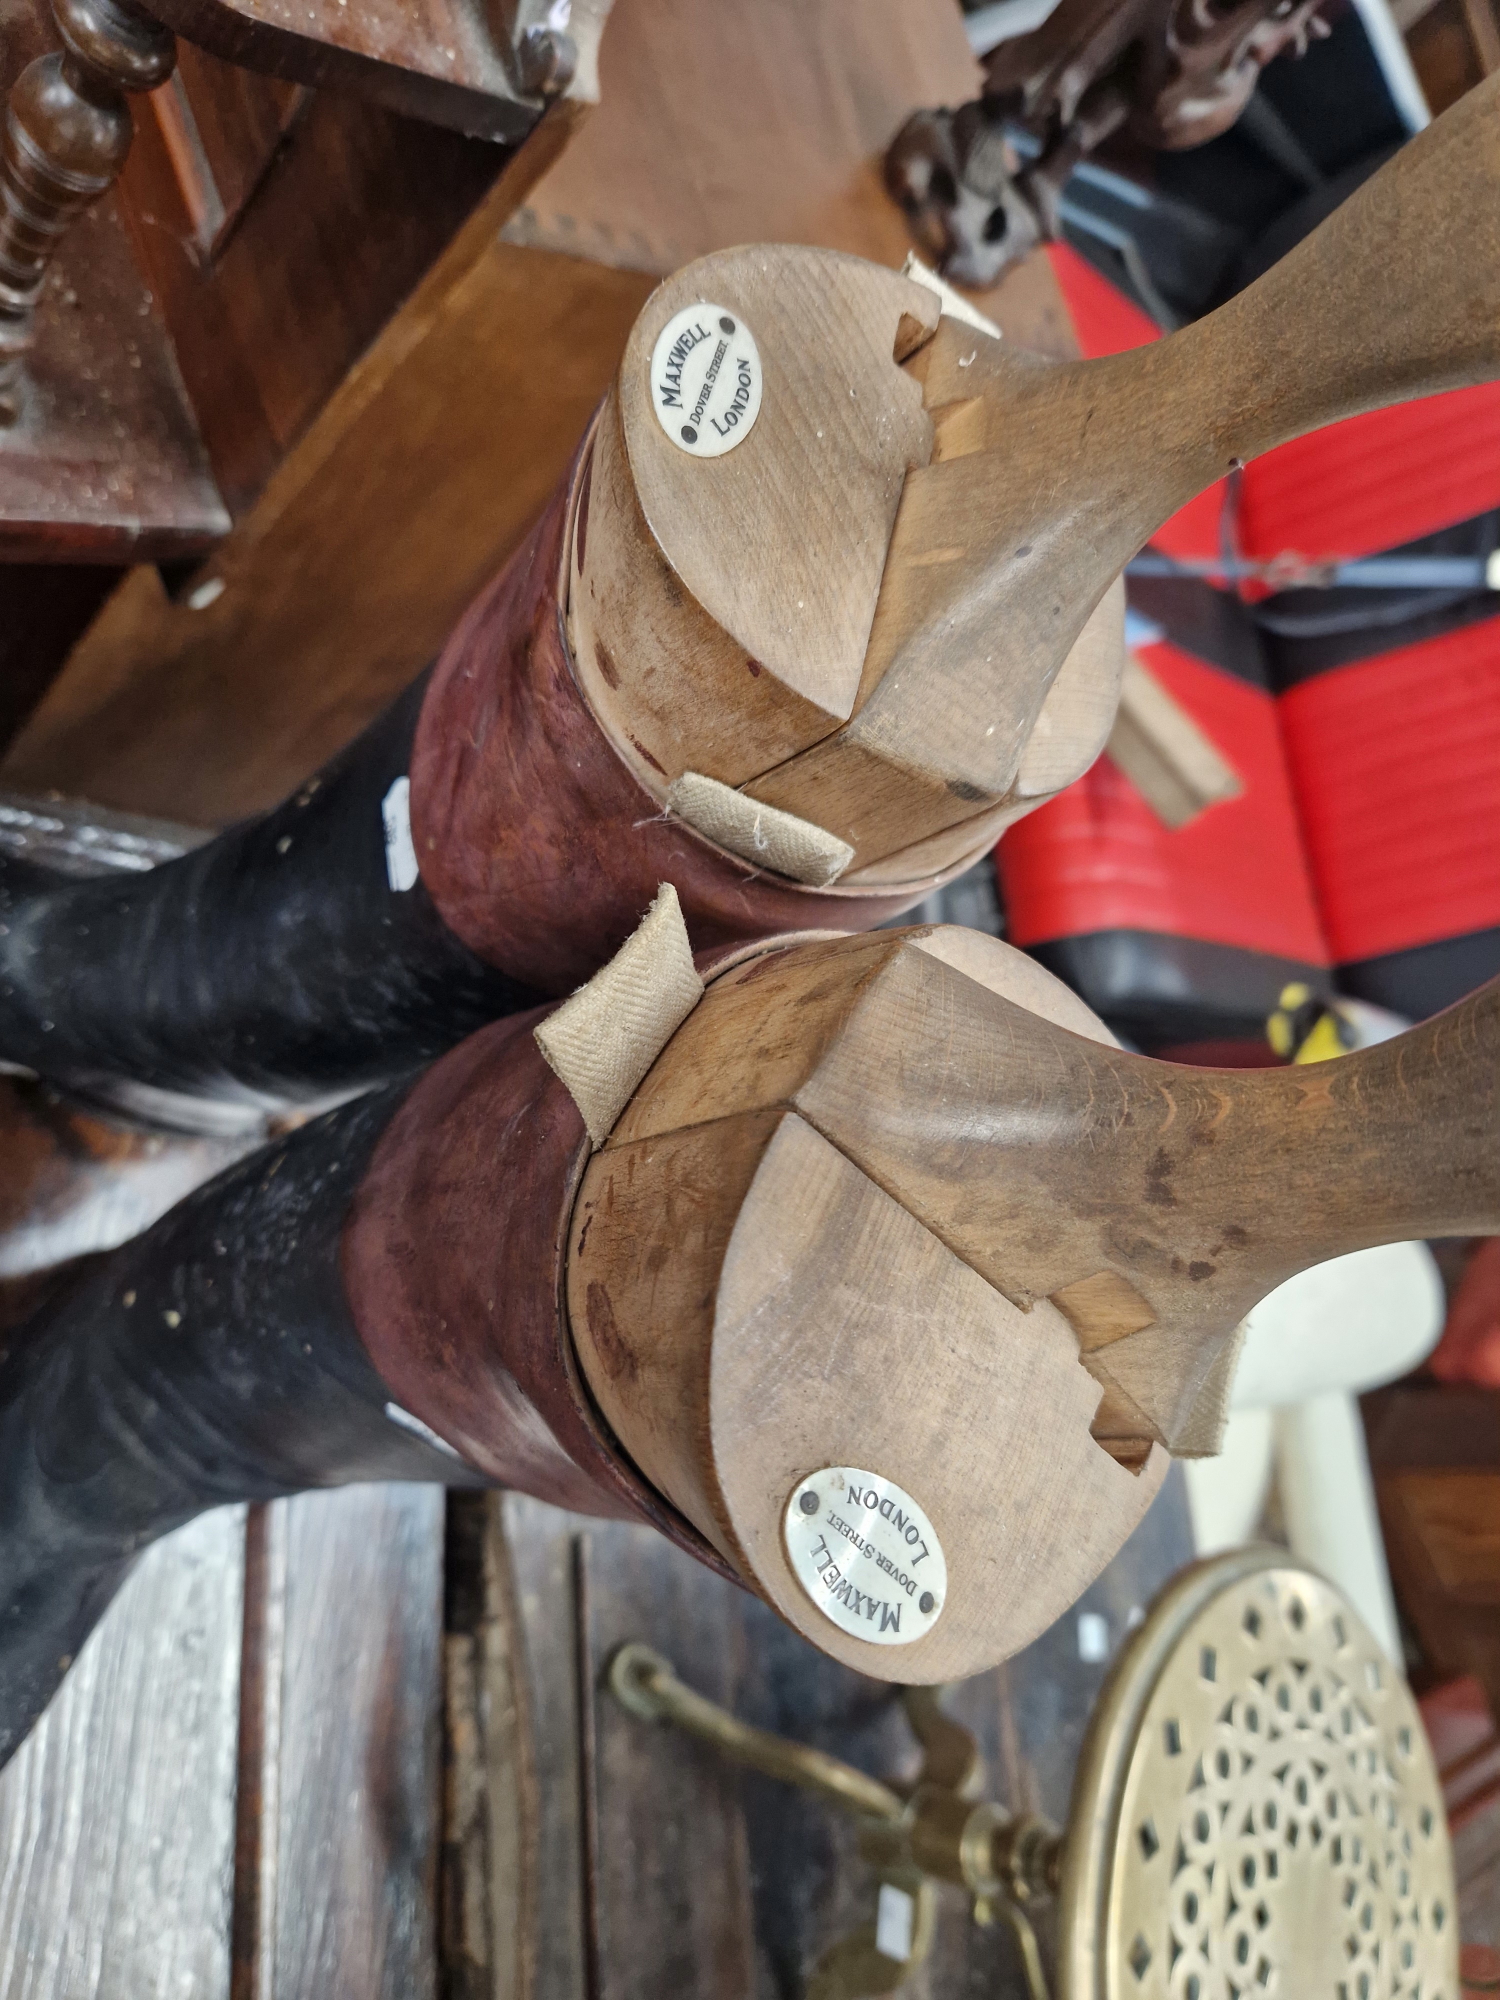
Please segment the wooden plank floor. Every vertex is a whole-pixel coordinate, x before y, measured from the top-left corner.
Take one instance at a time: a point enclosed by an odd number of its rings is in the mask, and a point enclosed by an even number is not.
[[[387,2000],[433,2000],[437,1990],[436,1873],[440,1823],[442,1489],[367,1486],[278,1503],[249,1524],[272,1553],[247,1580],[245,1508],[220,1509],[170,1536],[143,1558],[32,1736],[0,1778],[0,2000]],[[246,1624],[268,1632],[253,1673],[240,1672]]]
[[[448,1643],[467,1663],[449,1682],[449,1738],[466,1743],[472,1781],[449,1861],[445,1928],[468,1941],[465,1993],[543,2000],[788,1999],[829,1944],[872,1914],[872,1876],[859,1858],[852,1825],[801,1793],[726,1765],[700,1744],[632,1720],[602,1689],[602,1675],[617,1645],[640,1638],[668,1655],[687,1682],[752,1722],[799,1737],[890,1780],[913,1777],[918,1755],[894,1691],[826,1660],[764,1607],[642,1529],[585,1520],[514,1495],[453,1500],[454,1515],[482,1514],[484,1526],[450,1529],[450,1605],[455,1541],[484,1552],[484,1605]],[[1192,1555],[1185,1502],[1177,1473],[1135,1536],[1077,1607],[1018,1658],[949,1692],[949,1705],[980,1740],[988,1797],[1062,1820],[1084,1727],[1113,1652],[1159,1585]],[[1025,1984],[1007,1931],[974,1927],[962,1897],[944,1892],[933,1958],[903,1991],[915,2000],[983,1993],[995,2000],[1024,2000]],[[463,1863],[490,1841],[490,1851],[529,1855],[500,1931],[464,1902],[485,1871]]]
[[[0,1995],[10,2000],[164,2000],[228,1993],[244,1510],[226,1508],[191,1524],[145,1557],[44,1718],[0,1779]]]

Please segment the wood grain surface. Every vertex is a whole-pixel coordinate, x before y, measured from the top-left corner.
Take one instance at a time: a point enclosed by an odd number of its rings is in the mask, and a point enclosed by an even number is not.
[[[437,1994],[436,1866],[440,1836],[441,1608],[444,1494],[437,1488],[388,1486],[303,1496],[265,1510],[246,1604],[245,1509],[215,1510],[146,1553],[35,1732],[0,1778],[0,1997],[11,2000],[340,2000],[417,2000]],[[241,1643],[247,1628],[264,1636],[241,1687]]]
[[[939,0],[768,0],[731,33],[718,0],[616,0],[601,51],[601,109],[505,228],[509,241],[663,276],[710,251],[759,242],[818,245],[898,268],[911,245],[904,218],[882,188],[881,161],[892,136],[919,105],[963,102],[975,95],[981,76],[956,11]]]
[[[617,366],[633,319],[657,278],[690,257],[743,241],[813,242],[898,266],[908,248],[904,221],[880,185],[879,159],[891,135],[915,107],[971,97],[978,74],[950,0],[825,0],[763,9],[729,91],[722,86],[723,9],[713,0],[617,0],[601,49],[601,103],[564,152],[572,108],[556,107],[518,154],[515,178],[495,189],[444,260],[353,371],[347,390],[308,431],[278,480],[225,543],[206,579],[226,584],[218,603],[197,613],[167,599],[153,571],[136,571],[83,640],[11,754],[6,781],[217,825],[276,802],[349,739],[432,659],[466,602],[518,544],[558,481]],[[1066,316],[1043,259],[1002,289],[1018,335],[1041,347],[1067,341]],[[228,334],[249,372],[285,373],[272,328],[261,337],[255,259],[245,258]],[[250,210],[300,244],[319,201],[315,186],[283,216],[274,175]],[[366,153],[352,142],[329,153],[328,189],[363,183]],[[185,317],[196,311],[185,224],[158,253],[181,262]],[[326,294],[312,268],[281,316],[298,325]],[[265,436],[289,437],[280,414],[243,443],[265,478]],[[292,379],[276,406],[311,415]],[[216,364],[212,343],[186,372]],[[155,188],[141,212],[167,212]],[[341,248],[336,220],[315,227]]]
[[[246,72],[186,44],[174,83],[137,107],[135,143],[120,182],[120,205],[142,277],[154,293],[217,480],[232,514],[240,520],[352,370],[362,376],[369,347],[422,283],[471,214],[486,203],[515,156],[508,149],[408,120],[368,102],[332,91],[303,90]],[[548,126],[572,115],[564,106]]]
[[[567,1305],[581,1365],[610,1426],[648,1477],[802,1633],[864,1672],[941,1680],[1004,1657],[1060,1613],[1128,1535],[1163,1471],[1161,1445],[1186,1456],[1217,1451],[1240,1320],[1263,1295],[1298,1269],[1376,1242],[1500,1225],[1500,981],[1404,1037],[1332,1064],[1259,1072],[1188,1069],[1120,1052],[1068,995],[1037,1011],[1038,969],[993,938],[915,931],[776,948],[725,971],[672,1039],[583,1178],[569,1245]],[[781,1547],[781,1511],[799,1479],[827,1464],[888,1474],[926,1510],[949,1558],[948,1605],[934,1630],[894,1653],[831,1628],[792,1577]]]
[[[205,1515],[148,1552],[87,1644],[51,1708],[0,1778],[0,1994],[7,2000],[217,2000],[228,1994],[244,1513],[233,1507]]]
[[[358,731],[431,660],[466,603],[520,538],[565,466],[651,281],[631,273],[598,273],[574,260],[487,254],[513,195],[501,187],[454,247],[454,263],[439,268],[318,420],[208,570],[224,592],[202,611],[169,600],[154,569],[130,573],[6,759],[7,779],[26,789],[58,788],[139,809],[152,799],[179,817],[214,826],[272,804]],[[534,342],[558,350],[546,398],[528,395]],[[525,339],[497,337],[504,326],[525,330]],[[550,145],[555,127],[530,142]]]
[[[582,695],[565,640],[561,601],[564,528],[575,487],[563,487],[505,571],[472,605],[435,668],[423,700],[410,761],[412,821],[424,882],[445,922],[473,951],[544,993],[566,994],[587,979],[623,944],[665,880],[676,887],[695,950],[708,950],[786,931],[867,928],[899,913],[965,865],[966,854],[946,858],[941,869],[891,883],[803,885],[722,848],[675,813],[665,813],[611,742]],[[587,483],[587,466],[575,468],[574,482]]]
[[[246,1992],[272,2000],[433,2000],[437,1976],[436,1880],[440,1839],[443,1493],[437,1487],[369,1486],[286,1501],[284,1576],[269,1571],[269,1588],[281,1591],[277,1642],[268,1647],[260,1692],[277,1716],[262,1740],[276,1760],[275,1780],[260,1792],[261,1881],[267,1884],[257,1932],[273,1954]]]
[[[1500,78],[1491,78],[1401,151],[1277,265],[1216,312],[1145,349],[1057,368],[971,333],[950,338],[972,364],[967,396],[942,425],[939,457],[908,475],[890,545],[857,712],[841,732],[752,788],[771,805],[815,818],[869,860],[1001,801],[1010,789],[1047,690],[1098,601],[1131,556],[1172,512],[1228,471],[1283,441],[1366,409],[1483,380],[1500,371],[1500,225],[1477,191],[1500,186]],[[955,395],[954,370],[936,369],[927,392],[937,406]],[[1461,213],[1464,250],[1453,253]]]
[[[38,308],[36,339],[16,425],[0,428],[0,556],[8,563],[34,561],[86,563],[178,559],[204,551],[229,525],[159,307],[137,268],[117,204],[108,196],[69,231],[46,280]],[[0,0],[0,100],[33,58],[58,45],[48,11],[33,0]]]
[[[355,8],[329,0],[291,6],[284,0],[160,0],[154,11],[184,38],[254,71],[356,94],[412,118],[427,120],[472,136],[513,143],[524,137],[542,107],[518,88],[512,54],[503,39],[503,16],[492,17],[479,0],[371,0]],[[599,22],[609,0],[586,0],[575,7],[571,25],[594,57]]]
[[[660,802],[684,772],[701,772],[820,826],[833,819],[856,851],[851,883],[905,880],[980,852],[1006,825],[1079,776],[1101,751],[1114,717],[1123,666],[1123,586],[1113,583],[1089,609],[1061,664],[1018,665],[998,706],[984,660],[940,687],[921,672],[902,681],[898,715],[872,735],[854,710],[874,697],[890,667],[876,620],[901,495],[928,468],[934,433],[916,386],[940,416],[962,373],[1004,343],[937,316],[938,299],[926,289],[845,257],[765,244],[695,260],[661,286],[638,318],[589,449],[573,534],[568,626],[578,677],[591,706],[643,788]],[[721,457],[697,460],[664,433],[652,404],[649,366],[659,332],[685,304],[705,298],[754,333],[765,374],[761,412],[751,432]],[[949,518],[946,543],[921,553],[901,600],[913,624],[946,617],[949,569],[982,523]],[[984,759],[1002,739],[1016,755],[1006,789],[987,795],[933,754],[937,739],[966,741]],[[941,804],[913,807],[913,789],[925,786]],[[924,376],[928,347],[942,355]]]
[[[890,531],[907,471],[930,457],[931,432],[919,388],[897,365],[904,352],[936,328],[939,302],[928,290],[877,266],[836,253],[765,244],[715,255],[685,267],[662,285],[634,323],[614,390],[637,508],[623,514],[622,528],[636,523],[633,545],[618,547],[597,532],[579,584],[602,642],[626,670],[598,691],[621,708],[621,727],[652,767],[673,776],[694,769],[735,785],[828,731],[851,712],[858,689]],[[703,298],[727,309],[754,337],[765,374],[759,416],[743,440],[717,458],[694,459],[664,432],[652,404],[651,359],[660,330],[686,305]],[[674,649],[670,633],[682,596],[709,624]]]
[[[926,1075],[918,1044],[962,1045],[963,989],[1011,985],[1074,1024],[1105,1032],[1030,962],[979,934],[938,933],[940,957],[921,951],[922,933],[812,945],[751,960],[717,980],[666,1051],[583,1179],[570,1244],[567,1297],[575,1344],[596,1398],[636,1463],[800,1632],[868,1674],[931,1682],[963,1676],[1019,1650],[1081,1593],[1139,1521],[1166,1470],[1161,1451],[1139,1478],[1089,1435],[1100,1397],[1067,1319],[1043,1298],[1018,1303],[1002,1277],[1004,1230],[993,1228],[988,1264],[947,1226],[974,1191],[913,1202],[913,1182],[876,1132],[926,1126],[937,1103],[967,1122],[957,1078]],[[792,1575],[781,1546],[781,1512],[798,1479],[828,1463],[874,1468],[914,1494],[939,1532],[948,1565],[948,1606],[933,1632],[896,1650],[847,1635],[822,1618]],[[877,1098],[876,1068],[915,1091],[904,1111],[864,1126],[838,1076],[846,1062]],[[865,1039],[899,965],[922,995],[894,1032]]]
[[[815,1799],[719,1761],[701,1745],[627,1716],[602,1689],[603,1670],[619,1643],[640,1639],[668,1655],[686,1680],[751,1722],[807,1741],[888,1781],[914,1776],[917,1750],[893,1691],[819,1654],[763,1605],[696,1566],[642,1529],[581,1520],[510,1495],[498,1505],[513,1570],[528,1679],[546,1705],[546,1722],[527,1733],[538,1746],[531,1836],[546,1859],[533,1920],[538,1948],[576,1953],[527,1985],[498,1988],[512,2000],[580,2000],[588,1952],[601,2000],[671,1991],[674,2000],[782,2000],[798,1993],[813,1963],[841,1935],[872,1915],[874,1886],[850,1825]],[[985,1796],[1062,1821],[1085,1724],[1113,1651],[1152,1594],[1193,1553],[1179,1476],[1173,1477],[1137,1532],[1072,1613],[1006,1666],[963,1683],[944,1698],[980,1741]],[[1021,1971],[1004,1927],[977,1928],[959,1894],[942,1892],[933,1957],[906,1990],[917,2000],[971,1993],[1026,2000]],[[579,1909],[588,1912],[585,1934],[572,1928]]]

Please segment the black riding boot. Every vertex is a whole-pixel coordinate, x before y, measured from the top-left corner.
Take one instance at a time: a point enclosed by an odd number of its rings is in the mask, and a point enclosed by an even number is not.
[[[425,677],[320,774],[281,806],[148,873],[63,882],[32,864],[0,855],[0,1062],[23,1066],[86,1097],[151,1122],[200,1130],[255,1129],[265,1112],[335,1100],[432,1059],[483,1022],[535,1003],[535,993],[479,958],[445,925],[420,879],[398,890],[388,863],[383,804],[405,775]]]
[[[23,1740],[139,1553],[152,1540],[212,1506],[364,1480],[404,1479],[481,1485],[484,1478],[395,1407],[361,1345],[341,1289],[338,1248],[344,1214],[371,1149],[402,1091],[375,1094],[246,1161],[184,1201],[143,1237],[90,1263],[11,1337],[0,1370],[0,1764]]]

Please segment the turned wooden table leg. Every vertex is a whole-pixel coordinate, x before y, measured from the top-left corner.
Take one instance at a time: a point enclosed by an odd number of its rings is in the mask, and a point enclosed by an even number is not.
[[[0,423],[13,423],[18,415],[22,370],[34,340],[35,309],[48,264],[73,218],[107,191],[123,167],[133,133],[125,93],[155,89],[170,76],[175,62],[175,39],[167,29],[123,0],[54,0],[54,14],[65,49],[39,57],[22,72],[11,91],[0,158]]]

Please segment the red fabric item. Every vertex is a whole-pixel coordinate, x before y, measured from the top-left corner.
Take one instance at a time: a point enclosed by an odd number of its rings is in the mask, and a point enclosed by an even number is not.
[[[1128,350],[1160,338],[1160,330],[1150,318],[1066,244],[1054,244],[1047,251],[1082,353],[1091,359]],[[1152,536],[1152,545],[1179,559],[1215,557],[1221,553],[1220,520],[1226,488],[1220,481],[1174,515]]]
[[[1439,1380],[1500,1389],[1500,1238],[1485,1239],[1471,1256],[1448,1313],[1442,1337],[1428,1360],[1430,1370]]]
[[[1318,965],[1329,963],[1304,860],[1272,696],[1163,642],[1139,649],[1141,657],[1216,744],[1246,785],[1241,796],[1215,805],[1175,832],[1165,826],[1107,755],[1078,782],[1007,832],[997,849],[1010,937],[1019,947],[1112,929],[1138,929],[1220,943]]]
[[[1353,962],[1500,924],[1500,617],[1325,673],[1292,688],[1281,700],[1282,725],[1303,831],[1334,963]]]
[[[1264,559],[1286,551],[1319,558],[1370,555],[1425,536],[1500,505],[1500,383],[1491,383],[1355,417],[1293,441],[1249,464],[1243,476],[1239,512],[1240,544],[1244,555]]]
[[[1370,555],[1430,534],[1500,505],[1500,383],[1490,383],[1356,417],[1309,434],[1253,461],[1243,473],[1236,522],[1240,554],[1266,560],[1286,551],[1318,559]],[[1093,357],[1119,352],[1161,337],[1155,323],[1068,246],[1059,244],[1048,251],[1083,353]],[[1225,491],[1222,482],[1188,505],[1153,537],[1153,544],[1178,557],[1210,557],[1220,553],[1220,517]]]
[[[1094,359],[1141,346],[1161,337],[1154,321],[1067,244],[1049,244],[1047,253],[1083,355]]]

